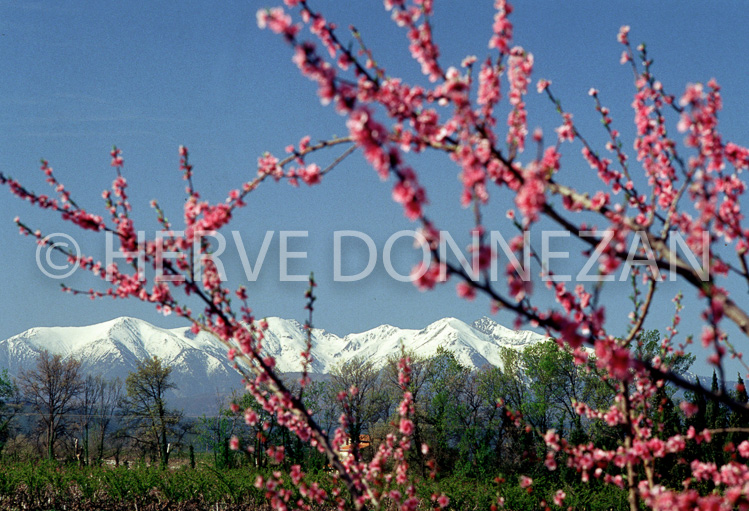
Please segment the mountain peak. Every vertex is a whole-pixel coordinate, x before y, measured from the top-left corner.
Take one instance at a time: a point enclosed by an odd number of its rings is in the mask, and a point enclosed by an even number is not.
[[[502,344],[519,345],[523,345],[542,341],[547,339],[546,337],[531,331],[519,331],[508,328],[496,322],[488,317],[484,316],[478,320],[474,321],[471,326],[475,329],[497,340]]]

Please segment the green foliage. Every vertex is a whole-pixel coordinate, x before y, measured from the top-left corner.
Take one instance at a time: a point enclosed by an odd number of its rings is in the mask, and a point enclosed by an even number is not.
[[[731,411],[728,416],[728,428],[744,428],[749,426],[749,414],[743,413],[736,411]],[[745,404],[749,403],[749,399],[743,379],[740,373],[738,375],[736,387],[733,392],[733,397],[740,403]],[[749,439],[749,434],[742,432],[730,432],[727,438],[727,441],[731,442],[735,445],[737,445],[744,441]]]
[[[37,464],[27,463],[7,463],[0,466],[0,508],[5,509],[68,509],[77,508],[96,509],[125,509],[116,503],[140,506],[159,504],[159,510],[168,503],[191,502],[201,504],[198,509],[214,508],[214,504],[221,504],[220,509],[226,509],[225,505],[235,504],[234,509],[254,508],[263,502],[263,494],[253,486],[254,474],[245,470],[232,470],[221,472],[203,468],[195,470],[183,469],[164,471],[155,467],[136,466],[132,468],[120,467],[75,467],[46,462]]]
[[[749,403],[749,396],[746,389],[745,385],[740,373],[738,373],[737,386],[735,392],[735,397],[739,402],[744,404]]]
[[[257,475],[267,476],[272,470],[245,468],[218,471],[199,464],[196,470],[184,469],[162,470],[156,467],[137,466],[130,468],[61,466],[53,463],[7,463],[0,466],[0,509],[130,509],[134,507],[152,509],[220,509],[224,510],[265,509],[264,492],[255,488],[253,484]],[[508,509],[535,509],[541,497],[551,503],[555,491],[560,487],[559,481],[553,477],[535,476],[532,492],[519,486],[517,476],[510,477],[507,482],[498,487],[492,478],[477,479],[460,476],[444,476],[436,480],[417,478],[413,481],[418,496],[425,502],[429,502],[433,493],[443,493],[450,498],[450,510],[484,510],[496,503],[497,493],[504,498]],[[575,509],[608,510],[626,509],[626,494],[622,490],[596,482],[582,483],[578,482],[561,485],[568,496],[565,503]],[[335,487],[327,473],[311,473],[308,481],[319,485],[330,494]],[[296,492],[288,480],[284,486]]]
[[[387,399],[380,377],[371,360],[366,360],[360,357],[356,357],[343,363],[337,365],[330,371],[330,382],[328,399],[337,404],[335,408],[336,415],[345,414],[348,419],[347,433],[349,438],[357,440],[352,443],[354,454],[358,454],[358,440],[362,434],[366,432],[369,424],[373,424],[380,416],[383,400]],[[345,396],[343,400],[338,399],[339,394]]]
[[[235,429],[237,418],[227,409],[222,407],[217,415],[213,417],[202,416],[198,420],[195,426],[198,440],[212,451],[214,459],[214,465],[216,469],[222,469],[229,468],[232,462],[229,449],[229,441]]]
[[[718,429],[727,427],[728,421],[728,409],[722,403],[712,400],[706,404],[705,418],[707,427],[711,429]],[[720,391],[717,376],[715,371],[713,371],[711,386],[711,392],[716,393]]]
[[[132,439],[147,446],[151,450],[157,452],[162,467],[167,467],[170,451],[170,444],[177,442],[180,438],[179,425],[182,418],[182,413],[168,408],[165,397],[166,392],[176,387],[171,378],[171,367],[163,366],[158,356],[147,360],[139,362],[136,371],[130,373],[125,381],[126,395],[121,404],[127,422],[124,430],[129,432]]]
[[[15,417],[16,409],[11,403],[13,399],[17,394],[17,390],[16,386],[9,375],[7,369],[3,369],[0,373],[0,454],[9,437],[12,421]]]

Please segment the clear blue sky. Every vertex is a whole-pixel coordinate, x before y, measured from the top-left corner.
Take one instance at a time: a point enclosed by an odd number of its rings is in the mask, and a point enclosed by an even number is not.
[[[180,143],[189,147],[199,189],[212,201],[222,200],[228,191],[255,174],[257,158],[265,149],[282,156],[284,147],[308,134],[315,140],[347,132],[342,118],[318,102],[314,85],[300,76],[282,39],[256,27],[255,11],[271,4],[257,1],[202,3],[192,1],[112,4],[97,2],[0,2],[0,170],[21,180],[34,190],[47,192],[37,161],[46,157],[79,203],[103,214],[100,192],[111,183],[108,152],[113,143],[122,148],[138,225],[145,230],[157,228],[147,203],[157,197],[175,222],[180,219],[183,196],[177,154]],[[515,41],[534,54],[536,66],[529,104],[530,127],[541,126],[548,136],[559,122],[551,106],[535,94],[535,80],[546,77],[585,133],[594,141],[602,140],[602,131],[586,91],[596,86],[624,135],[631,135],[632,72],[620,63],[616,33],[621,25],[630,24],[632,42],[647,41],[659,78],[671,92],[681,92],[686,83],[716,78],[723,87],[725,109],[720,118],[726,138],[749,145],[747,87],[749,10],[743,2],[578,2],[524,1],[514,6]],[[489,313],[486,299],[467,304],[456,297],[453,283],[427,295],[384,276],[381,250],[390,233],[412,227],[390,200],[390,185],[382,183],[356,154],[314,189],[269,183],[251,196],[250,204],[232,224],[241,231],[253,261],[265,230],[309,230],[309,238],[292,244],[292,249],[308,251],[308,259],[291,265],[294,272],[316,271],[320,282],[316,325],[339,334],[367,329],[383,323],[416,329],[447,315],[469,322]],[[63,230],[76,236],[89,254],[103,256],[101,238],[83,235],[49,214],[42,214],[0,191],[0,339],[35,326],[90,324],[122,315],[137,316],[162,326],[180,326],[179,318],[159,316],[150,306],[132,301],[92,301],[60,294],[58,282],[44,277],[35,266],[33,241],[18,236],[12,220],[16,215],[47,233]],[[392,23],[379,1],[312,1],[342,28],[354,23],[385,68],[411,82],[423,81],[416,64],[409,59],[405,34]],[[445,66],[458,64],[468,54],[486,57],[493,13],[490,2],[436,2],[435,34]],[[432,205],[427,211],[464,246],[471,214],[459,208],[457,170],[446,159],[429,158],[413,162],[427,185]],[[303,283],[278,283],[278,231],[257,282],[247,284],[257,314],[303,319]],[[367,232],[376,242],[380,257],[374,275],[357,284],[332,284],[333,230],[354,229]],[[671,315],[670,299],[679,286],[674,284],[662,290],[652,328],[664,328]],[[587,168],[575,154],[566,160],[571,183],[584,186]],[[405,273],[413,262],[404,245],[395,266]],[[87,288],[97,282],[78,274],[65,282]],[[488,211],[500,218],[508,207],[499,203]],[[495,319],[509,326],[513,318],[501,313]],[[330,152],[319,159],[323,165],[338,154]],[[687,320],[684,332],[700,324]],[[612,324],[624,326],[624,318],[614,318]],[[699,311],[692,302],[691,317]]]

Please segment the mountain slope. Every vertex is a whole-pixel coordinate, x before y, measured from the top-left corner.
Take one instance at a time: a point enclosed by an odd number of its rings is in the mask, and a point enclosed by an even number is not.
[[[202,401],[217,394],[225,395],[239,387],[239,377],[226,358],[226,348],[206,335],[193,336],[187,328],[169,330],[156,327],[142,320],[126,317],[84,327],[46,327],[34,328],[0,342],[0,368],[7,368],[13,376],[21,370],[35,367],[37,357],[43,349],[66,358],[73,357],[80,361],[84,374],[101,374],[110,380],[118,376],[123,382],[128,374],[136,369],[138,361],[157,356],[167,365],[172,367],[173,380],[177,387],[170,397],[180,403],[188,404],[199,396]]]
[[[353,333],[340,337],[320,329],[312,329],[313,358],[312,373],[328,373],[336,365],[356,357],[360,357],[372,361],[377,368],[383,366],[389,356],[400,354],[401,340],[406,348],[423,357],[429,357],[435,354],[440,346],[452,351],[464,366],[478,368],[487,365],[500,366],[500,347],[522,349],[526,346],[545,340],[545,336],[529,331],[516,331],[508,329],[485,317],[471,325],[454,318],[444,318],[433,323],[421,330],[396,328],[390,325],[382,325],[362,333]],[[279,370],[286,372],[300,371],[300,353],[306,347],[306,333],[301,325],[295,321],[272,317],[267,319],[268,326],[263,343],[265,351],[276,358]]]

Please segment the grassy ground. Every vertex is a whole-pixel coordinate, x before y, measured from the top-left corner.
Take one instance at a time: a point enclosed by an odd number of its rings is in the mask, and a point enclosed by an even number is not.
[[[48,510],[66,509],[139,510],[202,510],[227,511],[242,509],[265,509],[262,493],[251,484],[255,481],[246,471],[238,469],[220,472],[206,468],[192,470],[188,468],[161,470],[155,467],[137,466],[127,467],[81,467],[52,464],[45,462],[27,462],[23,463],[3,463],[0,469],[0,509],[9,510],[33,509]]]
[[[254,487],[255,478],[260,472],[252,468],[239,468],[217,471],[207,464],[199,464],[195,470],[187,466],[165,470],[136,464],[129,467],[82,467],[38,461],[34,462],[0,462],[0,510],[34,510],[181,511],[201,511],[270,510],[262,491]],[[496,502],[497,488],[495,482],[455,477],[443,478],[437,481],[423,480],[415,481],[415,486],[423,502],[422,509],[431,509],[431,494],[444,492],[450,499],[450,510],[487,510]],[[567,487],[568,500],[564,503],[574,509],[626,509],[626,498],[623,493],[609,487],[584,485],[580,487]],[[501,490],[508,509],[539,509],[539,501],[545,499],[550,502],[552,493],[560,486],[556,480],[537,480],[531,493],[515,484],[504,484]],[[333,487],[328,473],[310,474],[310,479],[317,482],[330,493]]]

